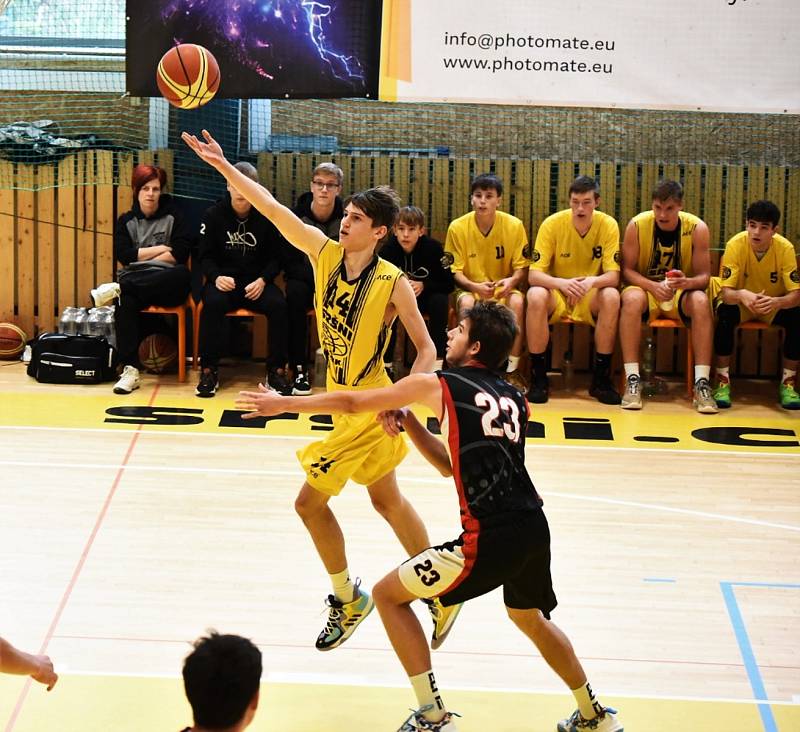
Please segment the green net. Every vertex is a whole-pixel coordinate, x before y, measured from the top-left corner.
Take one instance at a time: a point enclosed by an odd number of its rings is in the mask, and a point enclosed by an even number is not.
[[[687,206],[716,223],[716,243],[741,224],[740,208],[748,199],[769,195],[787,212],[787,234],[800,235],[800,212],[791,209],[800,167],[800,116],[762,115],[496,105],[392,103],[361,99],[314,100],[216,99],[198,110],[184,111],[169,107],[163,99],[130,97],[125,94],[125,64],[137,64],[135,53],[125,58],[125,0],[0,0],[0,157],[12,165],[0,166],[0,189],[61,185],[59,176],[19,176],[20,166],[56,164],[79,151],[111,151],[111,155],[97,156],[84,183],[125,185],[121,155],[159,150],[154,158],[169,164],[173,193],[200,202],[214,200],[223,190],[219,177],[196,160],[179,139],[181,130],[211,129],[232,159],[254,161],[266,182],[287,204],[307,188],[309,171],[319,161],[335,159],[346,171],[346,192],[368,185],[391,182],[407,200],[423,207],[431,218],[431,228],[441,233],[450,218],[464,212],[468,205],[468,177],[491,169],[507,178],[506,207],[533,227],[548,213],[563,205],[566,186],[577,172],[599,175],[607,209],[623,221],[647,204],[647,187],[662,175],[680,178],[697,197]]]

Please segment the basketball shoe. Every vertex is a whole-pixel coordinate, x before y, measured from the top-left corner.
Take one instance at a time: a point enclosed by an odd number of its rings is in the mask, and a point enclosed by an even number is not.
[[[286,379],[286,373],[285,369],[280,369],[272,368],[268,370],[267,378],[268,386],[284,396],[289,396],[292,392],[292,387]]]
[[[697,412],[703,414],[714,414],[718,413],[718,407],[713,395],[708,379],[704,378],[700,378],[695,382],[694,389],[694,397],[693,404]]]
[[[637,410],[642,408],[641,385],[640,375],[635,374],[631,374],[627,379],[624,393],[621,400],[621,407],[624,409]]]
[[[105,283],[100,285],[96,288],[90,290],[90,295],[95,307],[100,307],[112,304],[112,302],[120,297],[120,285],[115,282],[110,283]]]
[[[302,366],[298,365],[296,371],[296,375],[292,387],[291,394],[297,396],[306,396],[312,393],[311,389],[305,369]]]
[[[204,367],[201,372],[200,378],[194,394],[200,397],[207,398],[213,397],[219,387],[218,371],[216,368]]]
[[[348,603],[344,603],[331,594],[326,599],[326,604],[329,608],[328,617],[325,627],[319,635],[316,641],[316,648],[321,651],[331,650],[337,647],[350,637],[357,627],[369,614],[374,608],[374,603],[370,594],[360,588],[360,579],[355,582],[356,596],[354,600]]]
[[[800,409],[800,397],[794,387],[791,383],[784,382],[779,385],[779,400],[782,407],[787,410],[796,410]]]
[[[134,390],[140,388],[140,377],[138,369],[131,365],[125,365],[122,373],[119,379],[113,388],[113,392],[117,394],[129,394]]]
[[[442,720],[435,722],[429,721],[423,716],[426,711],[430,711],[434,705],[426,705],[420,709],[412,712],[397,732],[458,732],[457,728],[453,719],[454,716],[461,716],[456,713],[452,712],[446,713]]]
[[[713,397],[718,408],[726,409],[731,407],[731,387],[729,381],[719,381],[717,386],[713,392]]]
[[[528,385],[524,376],[520,369],[515,369],[514,371],[508,372],[504,375],[505,380],[510,384],[519,390],[523,395],[528,391]]]
[[[558,732],[579,732],[582,730],[590,730],[594,732],[624,732],[623,726],[616,717],[617,711],[610,707],[605,707],[599,715],[591,719],[584,719],[577,708],[570,718],[560,721],[557,726]]]
[[[443,644],[453,625],[464,603],[448,606],[444,606],[438,598],[427,599],[423,598],[423,602],[427,605],[434,623],[434,627],[431,639],[431,649],[436,650]]]

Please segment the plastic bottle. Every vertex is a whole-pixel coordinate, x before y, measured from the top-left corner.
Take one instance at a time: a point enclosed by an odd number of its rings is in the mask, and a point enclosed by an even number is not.
[[[115,311],[113,307],[106,307],[98,309],[105,312],[101,313],[102,321],[102,334],[111,346],[116,347],[117,343],[115,323],[115,319],[114,315]]]
[[[81,307],[76,309],[74,320],[75,328],[75,334],[89,334],[88,312],[86,308]]]
[[[64,334],[71,335],[75,335],[75,316],[77,308],[69,306],[63,310],[58,323],[58,332]]]
[[[643,385],[642,393],[646,396],[653,396],[655,392],[654,374],[655,370],[655,344],[652,336],[648,335],[645,340],[642,357],[642,365],[641,374]]]
[[[103,330],[102,315],[99,311],[99,308],[92,308],[88,311],[88,315],[86,323],[86,331],[88,335],[95,336],[99,336],[104,335]]]
[[[665,312],[670,312],[674,308],[675,304],[675,298],[673,294],[673,297],[666,301],[659,302],[660,308]],[[673,277],[681,276],[683,274],[678,270],[669,270],[665,275],[665,282]]]
[[[572,388],[574,380],[574,367],[572,358],[573,354],[569,349],[564,352],[562,363],[562,373],[564,385],[564,388],[568,390]]]

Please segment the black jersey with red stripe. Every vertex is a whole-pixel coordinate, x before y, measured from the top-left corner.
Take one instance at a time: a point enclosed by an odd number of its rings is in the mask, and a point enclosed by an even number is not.
[[[525,467],[525,441],[529,410],[527,400],[516,388],[485,367],[466,366],[438,372],[443,394],[443,412],[442,431],[447,437],[454,477],[459,494],[462,524],[466,530],[477,530],[480,525],[498,524],[516,518],[520,511],[538,511],[543,504]]]

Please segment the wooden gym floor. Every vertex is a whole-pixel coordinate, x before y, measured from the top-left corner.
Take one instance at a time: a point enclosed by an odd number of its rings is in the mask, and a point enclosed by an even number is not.
[[[414,699],[375,613],[341,649],[321,655],[312,644],[323,623],[327,579],[292,505],[303,478],[293,452],[327,428],[323,417],[243,424],[233,408],[235,393],[259,380],[258,366],[247,364],[222,370],[223,388],[214,400],[194,398],[194,373],[183,386],[172,377],[145,376],[142,389],[127,397],[115,396],[109,387],[53,387],[34,383],[17,363],[0,365],[0,634],[26,649],[51,654],[62,679],[51,694],[19,677],[0,677],[0,730],[6,732],[175,730],[192,723],[178,675],[190,642],[210,627],[251,637],[265,654],[262,704],[252,730],[290,732],[396,730]],[[601,406],[580,392],[560,393],[534,412],[528,451],[529,468],[544,500],[553,535],[553,576],[560,604],[553,618],[570,636],[602,701],[619,709],[627,731],[789,732],[800,727],[800,413],[785,413],[774,403],[772,383],[735,384],[734,407],[718,416],[697,416],[674,383],[671,395],[651,400],[639,414]],[[574,709],[571,696],[504,615],[501,595],[496,592],[467,604],[445,646],[433,658],[447,706],[461,713],[461,732],[544,732]],[[404,558],[399,544],[356,484],[332,503],[348,540],[350,568],[368,587]],[[398,471],[402,489],[422,514],[434,542],[458,535],[456,492],[413,451]]]

